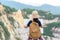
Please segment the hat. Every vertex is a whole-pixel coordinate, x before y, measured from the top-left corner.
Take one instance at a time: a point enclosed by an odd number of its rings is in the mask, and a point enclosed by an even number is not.
[[[36,11],[33,11],[31,16],[33,17],[31,18],[39,18],[40,17],[38,13],[39,12],[35,10]]]

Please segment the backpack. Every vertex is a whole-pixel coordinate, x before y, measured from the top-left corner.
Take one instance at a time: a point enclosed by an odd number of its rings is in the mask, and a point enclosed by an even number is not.
[[[40,27],[39,27],[38,23],[34,22],[33,21],[30,25],[30,26],[29,30],[30,28],[29,33],[30,31],[29,37],[33,39],[37,39],[37,38],[41,37]]]

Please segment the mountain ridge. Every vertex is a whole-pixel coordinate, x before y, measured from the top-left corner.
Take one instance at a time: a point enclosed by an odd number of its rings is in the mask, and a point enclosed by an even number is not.
[[[49,11],[53,14],[60,14],[60,6],[53,6],[48,4],[44,4],[39,6],[33,6],[21,3],[13,1],[8,1],[4,0],[6,1],[0,1],[2,4],[9,6],[16,9],[24,9],[25,8],[26,9],[27,8],[39,10]]]

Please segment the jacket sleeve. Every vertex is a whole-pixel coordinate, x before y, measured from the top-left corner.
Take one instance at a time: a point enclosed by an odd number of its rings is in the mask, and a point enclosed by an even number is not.
[[[31,20],[27,23],[27,27],[29,27],[32,22]]]
[[[39,26],[42,27],[42,25],[40,21],[38,21]]]

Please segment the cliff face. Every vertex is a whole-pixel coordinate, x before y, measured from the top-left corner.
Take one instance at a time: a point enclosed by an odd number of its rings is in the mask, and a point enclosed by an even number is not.
[[[0,20],[0,39],[3,40],[14,40],[21,39],[17,37],[17,33],[15,32],[16,28],[15,30],[14,25],[11,24],[11,20],[7,19],[9,18],[5,11],[5,7],[4,9],[3,5],[0,5],[0,15],[1,13]],[[14,18],[11,16],[10,16],[10,17]]]
[[[10,13],[8,10],[6,11],[6,7],[3,6],[3,5],[0,5],[0,7],[1,9],[0,9],[0,38],[1,40],[21,40],[22,39],[22,40],[27,40],[28,37],[26,39],[23,39],[23,38],[25,38],[26,36],[28,36],[28,33],[24,31],[27,31],[27,30],[25,30],[25,28],[23,28],[24,27],[24,19],[22,15],[20,10],[16,11],[16,12],[12,12]],[[9,10],[11,9],[8,8]],[[26,34],[26,36],[24,36]],[[11,14],[11,13],[13,13]],[[10,14],[9,13],[10,13]],[[23,36],[24,36],[24,37]]]

